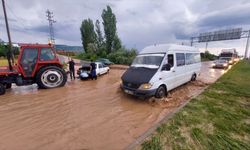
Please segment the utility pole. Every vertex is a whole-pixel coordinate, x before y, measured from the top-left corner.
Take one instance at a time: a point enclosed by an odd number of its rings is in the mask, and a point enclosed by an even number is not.
[[[52,12],[48,10],[46,12],[47,19],[49,22],[49,35],[50,33],[49,44],[50,42],[53,46],[55,44],[54,33],[53,27],[53,23],[57,22],[54,20],[53,19],[53,12]]]
[[[194,38],[192,36],[191,39],[190,45],[193,46],[193,42]]]
[[[250,56],[248,56],[249,42],[250,35],[250,31],[249,29],[248,33],[246,46],[245,50],[245,54],[244,58],[246,59]]]
[[[206,44],[205,51],[207,51],[208,43],[207,41]]]
[[[10,71],[11,70],[13,70],[12,64],[14,64],[14,59],[12,51],[12,44],[10,34],[9,28],[7,15],[5,6],[5,2],[6,1],[2,0],[2,4],[4,13],[6,28],[9,42],[9,50],[7,54],[7,57]]]

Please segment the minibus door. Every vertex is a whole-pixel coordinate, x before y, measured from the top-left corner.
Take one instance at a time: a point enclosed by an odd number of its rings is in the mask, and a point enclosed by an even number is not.
[[[168,54],[165,62],[162,69],[162,73],[160,74],[162,74],[161,78],[163,81],[167,86],[167,90],[171,90],[171,89],[175,88],[176,85],[175,84],[176,80],[175,82],[175,73],[174,69],[175,67],[174,54]],[[167,64],[170,68],[171,69],[167,69],[163,67]]]

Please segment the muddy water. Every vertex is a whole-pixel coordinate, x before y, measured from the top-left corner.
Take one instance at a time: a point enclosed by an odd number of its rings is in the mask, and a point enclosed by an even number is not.
[[[48,90],[37,90],[36,85],[21,87],[14,87],[5,95],[0,97],[0,149],[13,150],[65,150],[96,149],[122,149],[143,133],[167,114],[172,111],[182,103],[197,92],[203,89],[206,85],[215,81],[225,71],[208,68],[212,63],[203,63],[203,72],[196,82],[186,84],[170,92],[169,96],[162,101],[151,99],[146,101],[129,96],[125,94],[118,88],[120,83],[120,77],[124,70],[118,69],[111,70],[109,74],[101,76],[96,81],[87,80],[89,81],[69,81],[65,87]]]
[[[227,68],[229,69],[224,70],[226,69],[217,69],[212,68],[212,62],[203,62],[202,64],[201,73],[199,77],[198,76],[198,80],[203,82],[207,84],[210,84],[216,81],[221,75],[225,73],[230,69],[231,69],[232,66],[231,65]]]

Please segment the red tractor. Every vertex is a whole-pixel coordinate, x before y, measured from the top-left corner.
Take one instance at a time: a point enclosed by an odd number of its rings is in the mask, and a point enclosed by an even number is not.
[[[51,45],[35,44],[25,44],[20,46],[20,53],[17,64],[13,66],[6,67],[0,67],[0,95],[5,94],[6,89],[10,89],[13,82],[18,86],[26,85],[30,85],[36,83],[40,89],[41,88],[46,89],[59,87],[64,86],[67,80],[67,76],[65,70],[64,72],[63,66],[60,62],[56,54]]]

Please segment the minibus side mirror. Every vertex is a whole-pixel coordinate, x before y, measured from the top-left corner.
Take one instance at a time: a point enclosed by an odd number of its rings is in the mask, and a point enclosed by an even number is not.
[[[170,71],[172,66],[169,64],[164,64],[162,68],[162,71]]]

